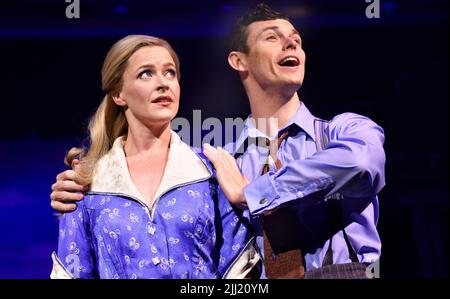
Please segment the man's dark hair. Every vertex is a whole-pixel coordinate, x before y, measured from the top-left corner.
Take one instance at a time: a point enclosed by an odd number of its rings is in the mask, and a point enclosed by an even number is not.
[[[230,51],[239,51],[248,54],[249,48],[247,43],[248,33],[247,27],[254,22],[281,19],[289,20],[286,15],[278,12],[273,11],[271,7],[264,3],[259,3],[255,8],[244,15],[239,19],[237,23],[234,27],[231,33],[230,38]]]

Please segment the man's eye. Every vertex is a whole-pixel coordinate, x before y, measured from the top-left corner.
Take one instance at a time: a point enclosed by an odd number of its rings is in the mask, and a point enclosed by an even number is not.
[[[271,36],[266,37],[266,40],[275,40],[278,38],[274,35],[269,35]]]
[[[146,70],[144,71],[139,74],[139,78],[148,78],[152,77],[152,72],[148,70]]]

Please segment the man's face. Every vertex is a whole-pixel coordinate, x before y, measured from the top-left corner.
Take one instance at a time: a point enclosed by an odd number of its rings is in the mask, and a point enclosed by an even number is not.
[[[249,75],[264,89],[274,87],[279,87],[283,88],[290,87],[294,87],[297,91],[301,86],[304,78],[305,66],[305,54],[301,46],[301,40],[299,32],[293,26],[289,21],[280,19],[274,20],[254,22],[247,27],[248,33],[247,43],[250,50],[246,56],[246,67]]]

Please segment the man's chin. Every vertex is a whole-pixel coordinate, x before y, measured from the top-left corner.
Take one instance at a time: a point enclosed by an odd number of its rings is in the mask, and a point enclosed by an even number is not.
[[[294,90],[296,91],[300,89],[302,85],[302,81],[300,80],[292,80],[283,83],[283,88],[285,89]]]

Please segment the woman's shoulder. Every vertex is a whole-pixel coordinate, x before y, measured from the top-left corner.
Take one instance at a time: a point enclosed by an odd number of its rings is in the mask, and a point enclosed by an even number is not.
[[[183,141],[180,141],[184,144],[184,148],[187,149],[189,149],[202,163],[207,169],[209,172],[213,172],[214,169],[212,164],[211,163],[206,157],[203,152],[203,149],[199,147],[192,146],[188,144]]]

